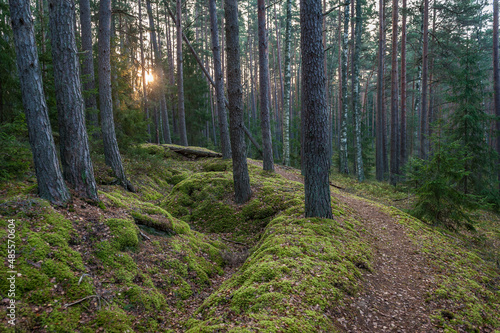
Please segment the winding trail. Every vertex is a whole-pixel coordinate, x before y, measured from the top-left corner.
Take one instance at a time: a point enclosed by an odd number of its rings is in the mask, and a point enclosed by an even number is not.
[[[433,304],[425,301],[429,291],[434,289],[434,280],[431,268],[417,246],[409,238],[407,228],[398,223],[396,219],[384,212],[375,204],[350,194],[341,192],[332,187],[332,194],[340,203],[348,206],[352,211],[351,216],[362,223],[364,229],[359,232],[371,245],[373,250],[372,269],[363,274],[362,291],[357,295],[346,299],[345,305],[333,307],[326,315],[330,316],[340,331],[347,332],[441,332],[430,322],[430,316],[433,310]],[[276,172],[290,180],[303,182],[302,176],[294,169],[279,166],[275,165]],[[261,162],[249,160],[251,164],[262,166]]]

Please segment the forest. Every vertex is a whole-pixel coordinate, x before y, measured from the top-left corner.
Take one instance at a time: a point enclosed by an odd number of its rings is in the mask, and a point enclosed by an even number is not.
[[[0,285],[0,331],[15,332],[500,332],[500,115],[499,16],[498,0],[100,0],[0,0],[0,251],[3,261]]]

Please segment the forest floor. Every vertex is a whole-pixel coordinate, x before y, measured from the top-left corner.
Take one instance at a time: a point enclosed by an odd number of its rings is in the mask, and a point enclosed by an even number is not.
[[[360,183],[334,175],[331,181],[333,220],[303,218],[303,178],[297,169],[276,165],[276,173],[262,172],[262,162],[248,159],[253,197],[244,206],[233,203],[231,163],[217,158],[204,158],[178,153],[166,146],[142,145],[124,157],[125,167],[139,193],[130,193],[113,183],[112,173],[104,164],[103,156],[93,156],[101,203],[96,205],[76,197],[65,207],[54,207],[37,198],[34,177],[0,185],[0,253],[6,253],[7,219],[16,220],[17,322],[15,329],[7,323],[7,280],[0,280],[0,331],[15,332],[317,332],[500,332],[500,269],[498,263],[500,244],[500,218],[492,213],[481,212],[482,222],[476,232],[452,232],[429,226],[393,207],[405,208],[412,202],[409,194],[375,182]]]

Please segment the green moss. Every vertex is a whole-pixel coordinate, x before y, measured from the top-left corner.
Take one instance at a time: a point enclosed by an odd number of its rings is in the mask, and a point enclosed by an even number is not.
[[[134,285],[124,292],[125,295],[128,299],[130,304],[134,306],[138,310],[143,311],[147,311],[160,310],[166,307],[165,297],[154,288],[150,289],[142,288],[137,285]]]
[[[103,332],[110,333],[114,333],[133,332],[132,323],[131,319],[124,311],[116,307],[108,309],[102,309],[98,311],[95,319],[92,324],[96,329],[99,328],[103,329]]]
[[[221,288],[207,299],[198,312],[203,319],[193,324],[191,331],[203,331],[209,328],[228,328],[218,313],[228,306],[236,316],[231,322],[235,330],[241,329],[249,316],[255,320],[252,329],[268,332],[290,331],[303,332],[331,331],[334,324],[322,315],[327,306],[340,304],[345,294],[354,295],[359,287],[360,271],[358,267],[361,262],[369,267],[369,250],[351,226],[331,220],[319,219],[298,219],[280,216],[269,223],[256,249],[237,274],[223,284]]]
[[[132,220],[120,219],[107,219],[106,224],[110,227],[111,233],[114,237],[112,243],[118,250],[124,250],[128,248],[132,248],[133,249],[137,246],[139,241],[138,238],[137,228],[135,224]]]

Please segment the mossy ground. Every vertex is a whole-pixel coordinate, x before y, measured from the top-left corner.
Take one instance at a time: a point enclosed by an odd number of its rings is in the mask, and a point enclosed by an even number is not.
[[[67,207],[55,209],[46,202],[36,198],[36,186],[31,175],[23,181],[0,184],[0,253],[6,254],[7,219],[16,219],[18,321],[16,327],[22,331],[71,332],[169,332],[209,332],[222,331],[245,332],[331,332],[337,330],[329,315],[332,308],[359,292],[363,270],[370,270],[372,248],[363,235],[363,225],[355,219],[352,209],[333,199],[334,220],[306,219],[303,215],[303,185],[249,164],[253,196],[245,205],[234,205],[231,162],[215,159],[190,160],[160,146],[146,144],[132,149],[123,158],[127,172],[139,192],[130,194],[114,183],[114,179],[101,154],[93,157],[102,203],[96,207],[77,198]],[[443,305],[433,316],[436,324],[450,331],[498,326],[499,302],[499,270],[489,261],[497,252],[498,226],[485,219],[479,237],[458,236],[460,240],[475,238],[470,242],[455,242],[435,230],[395,209],[389,211],[416,231],[411,238],[426,250],[421,252],[433,262],[441,286],[429,293],[429,300]],[[387,203],[408,195],[384,185],[349,185],[350,191]],[[235,241],[251,246],[249,257],[236,273],[229,277],[231,256],[245,247],[233,245]],[[0,309],[0,331],[15,331],[6,323],[5,308]],[[166,232],[137,224],[143,221],[166,225]],[[4,278],[0,283],[0,296],[6,297],[7,283]],[[346,178],[341,182],[334,178],[333,183],[346,187],[352,182]],[[486,257],[481,249],[485,243],[491,250]],[[94,296],[79,303],[64,307],[89,296]],[[232,240],[224,245],[221,238]]]

